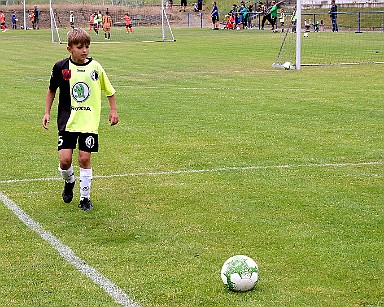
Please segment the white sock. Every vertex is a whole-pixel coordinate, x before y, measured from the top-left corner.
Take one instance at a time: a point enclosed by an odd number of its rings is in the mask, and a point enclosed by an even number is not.
[[[60,168],[60,164],[58,168],[58,169],[61,175],[61,176],[65,181],[69,183],[73,183],[75,180],[74,172],[73,169],[72,164],[68,170],[64,170]]]
[[[80,193],[80,200],[86,198],[90,199],[90,193],[92,178],[92,169],[86,169],[80,168]]]

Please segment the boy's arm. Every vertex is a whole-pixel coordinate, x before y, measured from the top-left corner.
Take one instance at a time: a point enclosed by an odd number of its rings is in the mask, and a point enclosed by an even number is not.
[[[113,95],[107,97],[110,105],[109,121],[111,125],[111,126],[116,125],[119,121],[116,104],[115,99],[115,95]]]
[[[46,96],[46,103],[45,112],[44,116],[42,120],[42,126],[46,129],[48,129],[47,123],[48,124],[50,120],[50,113],[51,109],[55,96],[56,93],[53,91],[49,89],[48,90]]]

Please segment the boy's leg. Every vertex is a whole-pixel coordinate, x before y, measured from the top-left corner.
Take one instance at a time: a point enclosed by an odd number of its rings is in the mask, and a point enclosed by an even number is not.
[[[86,169],[80,168],[80,201],[84,199],[90,199],[90,195],[92,179],[92,169]]]
[[[80,171],[80,175],[79,179],[80,185],[80,202],[79,207],[84,210],[88,211],[93,209],[92,204],[90,200],[90,195],[92,179],[91,154],[91,153],[80,150],[78,160],[79,158]]]
[[[80,168],[80,202],[79,207],[85,211],[93,210],[91,199],[90,201],[90,196],[92,177],[91,154],[93,152],[98,152],[98,135],[91,133],[82,133],[79,138],[79,151],[78,160]]]
[[[84,198],[90,198],[90,193],[92,178],[91,154],[92,153],[80,150],[78,160],[79,158],[80,174],[80,200]]]
[[[61,175],[61,176],[65,181],[65,185],[62,194],[63,201],[66,203],[70,203],[72,201],[73,197],[73,188],[75,184],[75,178],[73,169],[72,164],[72,156],[73,150],[71,149],[61,149],[59,152],[60,159],[60,163],[58,169]]]

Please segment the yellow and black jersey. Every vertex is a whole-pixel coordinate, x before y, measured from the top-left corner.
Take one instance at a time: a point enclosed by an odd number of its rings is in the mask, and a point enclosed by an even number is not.
[[[104,15],[106,16],[103,16],[102,22],[104,27],[110,28],[112,23],[112,20],[110,16],[108,15]]]
[[[81,65],[74,63],[69,57],[56,63],[53,68],[50,80],[49,89],[55,92],[58,88],[60,89],[58,110],[58,127],[59,131],[64,131],[90,133],[98,133],[101,109],[101,93],[103,90],[107,97],[114,95],[115,91],[101,65],[96,61],[91,58],[89,58],[87,63]]]

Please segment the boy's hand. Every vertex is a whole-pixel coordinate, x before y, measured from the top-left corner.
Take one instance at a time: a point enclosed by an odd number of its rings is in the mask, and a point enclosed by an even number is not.
[[[48,129],[48,125],[46,124],[48,124],[50,119],[50,115],[49,114],[45,114],[42,120],[42,126],[46,129]]]
[[[118,115],[116,110],[111,110],[109,114],[109,121],[111,125],[111,126],[116,125],[119,121]]]

